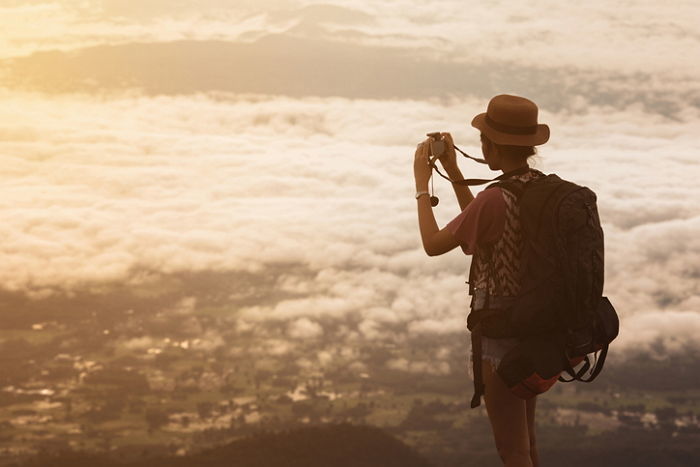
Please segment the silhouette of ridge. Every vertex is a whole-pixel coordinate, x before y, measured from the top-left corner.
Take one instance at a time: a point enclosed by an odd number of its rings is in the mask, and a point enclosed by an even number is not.
[[[405,444],[379,428],[340,424],[297,428],[276,432],[261,432],[219,447],[208,449],[187,456],[155,458],[124,463],[109,459],[107,456],[67,453],[56,456],[39,458],[24,464],[23,467],[37,467],[47,465],[54,467],[116,467],[120,466],[139,467],[326,467],[430,467],[429,462]]]
[[[596,70],[581,70],[568,67],[553,69],[536,66],[528,67],[505,62],[491,61],[468,63],[454,58],[436,57],[422,49],[347,43],[324,38],[312,39],[286,34],[269,34],[249,43],[209,40],[181,40],[169,42],[135,42],[122,44],[90,46],[70,51],[39,51],[29,55],[0,60],[0,86],[53,93],[102,92],[137,89],[148,95],[177,95],[208,92],[268,94],[298,97],[315,96],[339,96],[351,98],[423,98],[427,96],[475,95],[489,97],[504,89],[525,93],[543,106],[554,110],[573,105],[572,96],[583,95],[593,104],[617,105],[642,104],[659,112],[672,114],[678,110],[677,97],[662,89],[656,90],[651,85],[655,78],[650,74],[602,73]],[[690,94],[682,96],[686,105],[700,106],[700,96]]]

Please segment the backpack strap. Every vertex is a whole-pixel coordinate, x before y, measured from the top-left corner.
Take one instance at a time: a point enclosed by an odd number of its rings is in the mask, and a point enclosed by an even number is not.
[[[593,365],[591,365],[589,356],[585,356],[585,362],[581,369],[577,372],[574,370],[569,362],[568,358],[564,358],[565,365],[564,370],[572,379],[566,379],[561,376],[557,379],[562,382],[567,382],[578,381],[587,383],[591,382],[599,375],[603,368],[607,355],[609,347],[609,344],[605,344],[597,356]],[[593,366],[590,376],[586,378],[583,377],[591,368]]]
[[[475,292],[475,289],[473,283],[474,283],[474,279],[476,267],[476,261],[474,257],[473,255],[470,264],[469,273],[467,282],[468,286],[468,295],[473,296]]]
[[[482,369],[482,342],[481,325],[477,324],[471,332],[472,355],[473,375],[473,380],[474,392],[471,400],[470,407],[475,408],[479,406],[481,402],[481,398],[484,393],[485,387],[484,388]]]
[[[516,179],[509,179],[497,182],[490,185],[486,188],[498,187],[511,193],[515,196],[516,200],[519,201],[525,189],[526,182]]]
[[[559,376],[558,381],[564,382],[581,381],[582,376],[589,370],[591,365],[589,356],[585,356],[584,364],[579,371],[575,371],[568,358],[565,355],[564,359],[565,365],[564,370],[572,379],[566,379],[562,376]]]
[[[528,183],[531,181],[546,176],[538,170],[529,168],[529,171],[536,173],[535,177],[525,181],[512,177],[514,176],[521,175],[529,172],[519,173],[511,172],[504,174],[509,176],[502,179],[494,179],[497,180],[486,188],[499,187],[513,194],[518,202],[523,194]]]
[[[605,344],[601,350],[590,376],[586,379],[582,378],[578,380],[586,383],[591,382],[597,377],[602,370],[605,362],[608,351],[609,345]]]

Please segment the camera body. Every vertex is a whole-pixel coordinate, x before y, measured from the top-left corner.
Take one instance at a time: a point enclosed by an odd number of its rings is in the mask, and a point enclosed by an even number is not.
[[[430,162],[432,163],[439,158],[445,153],[446,149],[446,144],[440,132],[432,132],[426,134],[430,139],[430,147],[431,153]]]
[[[434,165],[435,161],[439,158],[445,153],[446,149],[446,144],[440,132],[432,132],[426,134],[430,139],[430,152],[431,152],[429,160],[430,165],[436,168]],[[433,194],[430,197],[430,202],[432,207],[436,207],[439,203],[438,197]]]

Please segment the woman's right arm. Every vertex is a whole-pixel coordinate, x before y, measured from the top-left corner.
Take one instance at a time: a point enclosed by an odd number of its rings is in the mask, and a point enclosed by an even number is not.
[[[474,197],[469,188],[469,187],[452,183],[452,186],[459,204],[461,210],[464,210],[474,198]],[[452,180],[460,180],[464,179],[464,178],[458,166],[455,165],[454,168],[450,169],[445,168],[449,178]]]

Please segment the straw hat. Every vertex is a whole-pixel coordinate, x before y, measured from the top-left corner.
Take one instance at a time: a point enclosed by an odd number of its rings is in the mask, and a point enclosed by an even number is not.
[[[504,94],[493,97],[488,104],[487,112],[479,114],[472,120],[471,125],[478,129],[496,144],[520,146],[534,146],[543,144],[548,141],[550,132],[548,126],[544,124],[537,124],[538,108],[536,104],[528,99],[517,96]]]

